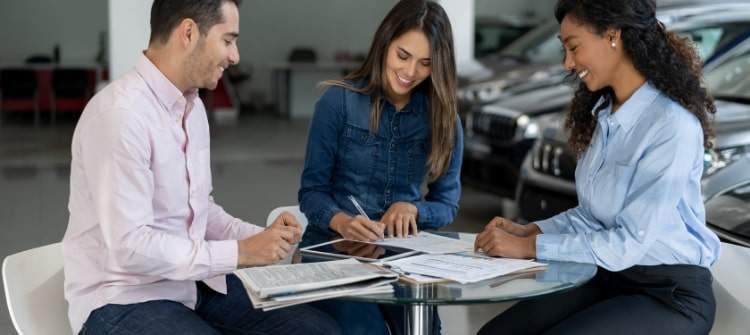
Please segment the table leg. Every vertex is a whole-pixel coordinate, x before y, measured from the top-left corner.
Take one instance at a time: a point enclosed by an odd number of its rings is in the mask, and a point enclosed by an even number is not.
[[[428,335],[432,333],[433,317],[435,310],[435,305],[421,304],[413,304],[404,309],[406,314],[405,318],[406,326],[405,324],[406,333],[410,335]]]

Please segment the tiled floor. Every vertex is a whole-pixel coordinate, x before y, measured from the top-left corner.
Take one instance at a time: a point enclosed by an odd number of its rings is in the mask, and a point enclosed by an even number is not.
[[[71,122],[65,125],[35,129],[29,126],[10,126],[6,124],[0,128],[0,235],[0,258],[30,248],[60,241],[67,225],[67,203],[69,183],[70,142],[74,126]],[[242,117],[237,125],[212,125],[212,155],[215,198],[229,213],[255,223],[263,224],[268,213],[277,206],[296,203],[296,197],[303,160],[308,121],[289,121],[267,116]],[[500,199],[465,187],[459,217],[447,230],[476,232],[494,215],[499,215]],[[0,296],[0,334],[14,333],[2,292]]]

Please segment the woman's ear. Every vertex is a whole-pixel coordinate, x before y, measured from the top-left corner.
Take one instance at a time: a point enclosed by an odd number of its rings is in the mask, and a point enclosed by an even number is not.
[[[621,29],[618,29],[610,28],[605,32],[605,36],[608,40],[608,42],[612,48],[616,48],[617,46],[621,44]]]

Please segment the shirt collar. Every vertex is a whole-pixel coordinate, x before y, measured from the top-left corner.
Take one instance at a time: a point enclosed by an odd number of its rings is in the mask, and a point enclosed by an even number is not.
[[[142,53],[136,65],[136,70],[144,80],[154,93],[156,97],[170,113],[175,113],[182,114],[184,111],[174,107],[184,98],[186,105],[188,102],[192,103],[198,95],[198,89],[192,89],[184,94],[157,68],[146,55]]]
[[[410,99],[408,103],[402,108],[402,112],[420,111],[425,103],[426,99],[426,95],[422,88],[415,88],[411,93]],[[390,103],[391,102],[384,98],[385,102],[393,109],[394,113],[396,110],[395,106]]]
[[[637,89],[631,97],[620,107],[616,113],[612,114],[612,104],[610,100],[603,97],[599,100],[594,108],[594,111],[604,103],[608,103],[608,105],[599,116],[600,119],[611,116],[611,120],[627,131],[636,123],[640,116],[655,99],[661,93],[647,80],[641,87]]]

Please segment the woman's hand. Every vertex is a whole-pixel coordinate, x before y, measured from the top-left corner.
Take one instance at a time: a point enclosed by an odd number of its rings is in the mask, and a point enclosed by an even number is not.
[[[542,233],[537,225],[533,223],[530,223],[526,225],[521,225],[514,222],[508,219],[500,217],[494,217],[485,227],[485,231],[487,228],[494,227],[500,229],[510,234],[520,237],[528,237],[535,236]]]
[[[365,241],[372,241],[384,238],[384,227],[383,223],[372,221],[361,215],[352,217],[344,213],[338,213],[331,219],[330,227],[345,239]]]
[[[382,217],[382,221],[386,227],[387,236],[391,237],[395,236],[400,238],[409,236],[409,230],[416,236],[418,232],[417,223],[418,210],[416,206],[410,203],[404,202],[397,202],[392,204]]]
[[[536,258],[536,235],[525,237],[518,236],[498,227],[488,225],[483,232],[477,236],[474,247],[478,252],[482,252],[490,256],[500,257],[515,258],[519,259],[524,258]]]

